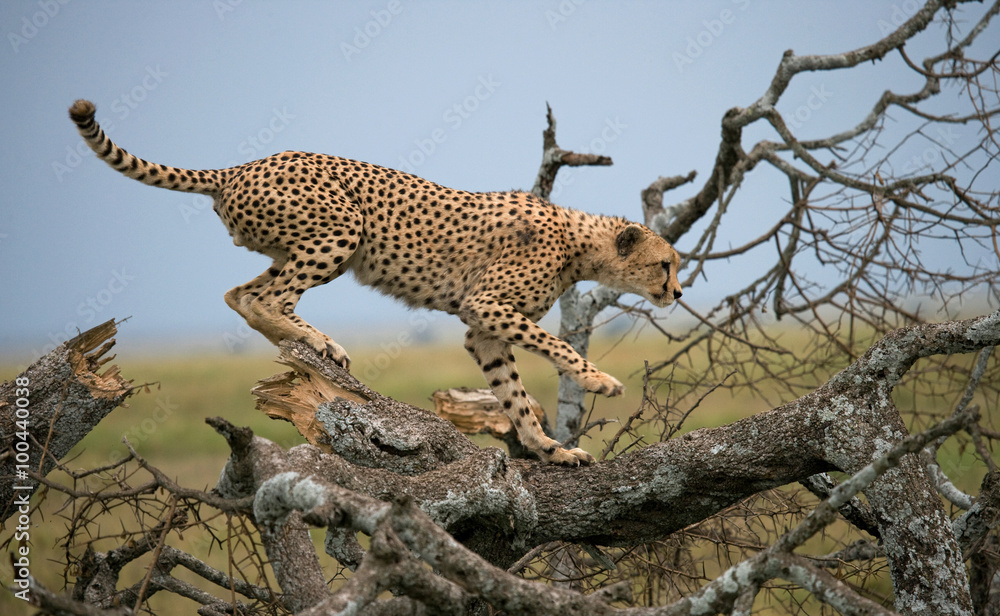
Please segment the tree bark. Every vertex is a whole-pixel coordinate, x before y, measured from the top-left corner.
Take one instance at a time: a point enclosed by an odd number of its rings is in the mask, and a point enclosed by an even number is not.
[[[283,373],[262,381],[253,389],[258,408],[273,417],[291,421],[311,444],[359,466],[372,467],[409,475],[430,471],[450,462],[464,458],[479,449],[460,434],[452,424],[424,410],[401,403],[372,390],[341,368],[319,356],[304,343],[282,342],[278,362],[294,368],[292,372]]]
[[[452,427],[425,412],[367,394],[368,402],[349,404],[340,398],[320,404],[315,417],[331,432],[329,443],[360,438],[375,446],[338,446],[338,456],[305,446],[285,452],[262,439],[253,439],[243,454],[243,468],[255,468],[250,475],[235,472],[242,466],[230,462],[219,488],[225,497],[238,498],[257,493],[257,508],[280,521],[268,507],[283,507],[315,522],[320,509],[345,507],[340,498],[375,498],[379,503],[410,499],[434,522],[491,564],[504,569],[532,547],[552,540],[625,547],[664,537],[760,491],[798,481],[832,469],[856,474],[908,435],[890,396],[894,384],[918,358],[940,353],[965,353],[1000,343],[1000,312],[975,319],[905,328],[891,333],[823,386],[798,400],[727,426],[700,430],[586,468],[566,469],[508,457],[497,449],[480,450],[459,444],[467,441]],[[896,592],[896,608],[904,614],[971,614],[972,607],[961,551],[930,476],[917,456],[907,456],[864,490],[885,548]],[[282,356],[311,367],[310,379],[319,374],[351,392],[366,391],[347,374],[300,343],[282,343]],[[277,474],[283,478],[277,501],[257,491]],[[334,438],[350,423],[350,439]],[[318,495],[334,489],[337,501]],[[316,490],[294,488],[304,480]],[[394,465],[384,462],[389,456],[403,461]],[[369,510],[367,515],[382,516],[385,510]],[[421,433],[419,445],[409,438]]]
[[[116,342],[113,337],[117,332],[115,320],[109,320],[64,343],[34,363],[14,379],[0,386],[0,520],[5,520],[23,506],[38,483],[26,474],[31,471],[45,475],[107,415],[133,393],[132,383],[121,376],[117,365],[104,366],[115,357],[104,357]]]

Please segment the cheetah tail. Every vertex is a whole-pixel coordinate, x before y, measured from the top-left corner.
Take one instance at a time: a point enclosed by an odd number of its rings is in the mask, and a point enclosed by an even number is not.
[[[98,156],[112,167],[126,176],[146,184],[178,191],[215,195],[220,191],[225,179],[226,170],[190,170],[166,166],[149,162],[132,155],[112,142],[106,135],[95,119],[96,106],[91,102],[83,99],[77,101],[69,108],[69,114],[87,144]]]

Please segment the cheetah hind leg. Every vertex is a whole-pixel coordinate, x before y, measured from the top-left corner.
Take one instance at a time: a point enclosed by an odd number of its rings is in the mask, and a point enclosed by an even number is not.
[[[480,367],[486,379],[504,410],[513,423],[519,439],[523,446],[537,455],[543,462],[573,467],[592,464],[596,460],[580,447],[568,450],[559,446],[558,442],[545,435],[527,402],[527,395],[519,378],[509,344],[470,328],[466,336],[466,348]]]
[[[245,319],[249,321],[250,309],[251,302],[259,296],[273,281],[287,262],[287,257],[275,259],[270,268],[249,282],[231,289],[225,293],[224,298],[227,305]]]
[[[344,348],[293,312],[302,293],[309,288],[326,283],[340,275],[345,269],[343,255],[336,255],[319,267],[316,261],[297,259],[293,252],[287,258],[277,259],[270,269],[249,283],[235,288],[226,294],[226,303],[246,319],[248,325],[262,334],[275,345],[284,340],[302,341],[308,344],[322,355],[328,357],[349,371],[350,359]],[[311,265],[303,265],[311,261]]]

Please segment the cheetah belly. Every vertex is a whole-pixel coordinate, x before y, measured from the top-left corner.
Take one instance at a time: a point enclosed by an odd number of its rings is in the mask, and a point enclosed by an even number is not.
[[[362,243],[350,264],[356,280],[361,284],[372,287],[384,294],[399,299],[411,307],[432,309],[456,314],[466,293],[477,278],[475,271],[477,263],[473,260],[457,258],[449,263],[433,253],[425,253],[415,250],[396,253],[390,250],[382,250],[367,240]]]

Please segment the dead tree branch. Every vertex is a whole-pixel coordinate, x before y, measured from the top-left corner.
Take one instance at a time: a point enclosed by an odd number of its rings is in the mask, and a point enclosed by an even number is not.
[[[897,610],[912,614],[964,613],[971,607],[961,551],[926,469],[917,456],[901,456],[968,424],[970,418],[961,414],[928,432],[909,438],[890,397],[893,386],[918,358],[941,353],[968,353],[1000,342],[1000,312],[978,319],[904,328],[886,336],[859,359],[814,392],[780,408],[719,428],[701,430],[630,453],[589,468],[568,470],[512,459],[497,450],[484,450],[415,476],[360,467],[337,456],[303,446],[287,452],[260,438],[240,437],[218,489],[227,499],[255,495],[254,514],[269,541],[287,541],[278,529],[298,525],[297,511],[306,523],[369,533],[391,532],[428,563],[443,571],[456,566],[448,581],[503,610],[511,609],[506,599],[474,590],[496,573],[481,562],[502,571],[530,546],[556,541],[603,545],[634,545],[669,535],[755,493],[835,469],[852,473],[856,478],[833,489],[827,502],[753,564],[740,564],[758,576],[790,576],[835,604],[841,584],[800,563],[780,559],[763,566],[763,560],[793,549],[825,525],[862,489],[865,493],[883,541],[897,593]],[[918,527],[896,523],[903,502],[908,513],[923,521]],[[231,441],[242,432],[217,419],[212,424]],[[484,531],[495,538],[488,551],[477,535]],[[357,429],[364,431],[378,419],[361,416]],[[285,343],[303,357],[312,352],[302,345]],[[549,607],[570,600],[556,592]],[[508,550],[497,550],[495,537],[502,536]],[[508,587],[490,578],[490,588]],[[422,410],[409,413],[421,421]],[[328,605],[325,598],[312,609]]]
[[[29,494],[38,484],[27,475],[30,470],[45,475],[106,416],[133,393],[131,382],[122,377],[116,365],[107,365],[115,356],[105,357],[115,343],[116,322],[109,320],[64,343],[34,363],[12,380],[0,385],[0,505],[0,520],[5,520],[19,509],[14,500],[19,493]]]

